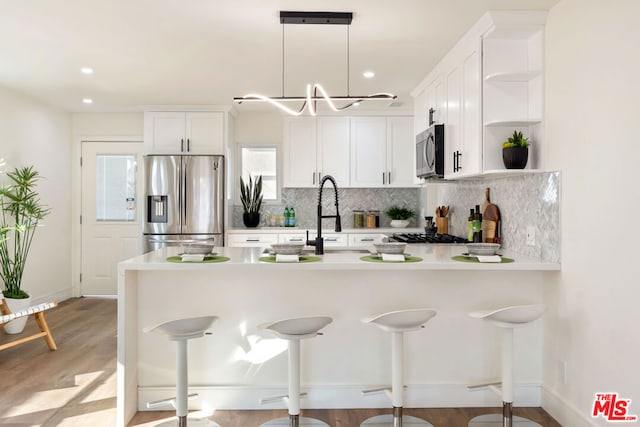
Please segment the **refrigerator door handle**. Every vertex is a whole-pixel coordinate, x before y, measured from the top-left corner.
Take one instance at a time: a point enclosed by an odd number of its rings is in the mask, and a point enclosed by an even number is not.
[[[183,230],[183,234],[185,229],[188,216],[187,213],[187,208],[188,204],[187,202],[188,198],[187,189],[187,165],[185,161],[183,164],[183,172],[182,176],[183,180],[182,184],[183,192],[183,196],[182,200],[183,206],[182,213],[183,217],[182,222]]]

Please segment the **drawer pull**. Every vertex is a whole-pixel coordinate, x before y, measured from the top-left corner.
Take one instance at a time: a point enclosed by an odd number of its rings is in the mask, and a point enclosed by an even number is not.
[[[301,238],[290,238],[289,241],[292,242],[300,242],[304,240]]]
[[[363,238],[359,241],[364,242],[372,242],[376,239],[372,238]]]
[[[249,242],[260,242],[260,239],[247,239],[244,241]]]

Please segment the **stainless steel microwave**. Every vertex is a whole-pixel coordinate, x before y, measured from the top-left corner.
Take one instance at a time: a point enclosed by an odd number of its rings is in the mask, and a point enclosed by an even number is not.
[[[416,136],[416,175],[420,178],[440,178],[444,177],[444,124],[434,124],[427,129]]]

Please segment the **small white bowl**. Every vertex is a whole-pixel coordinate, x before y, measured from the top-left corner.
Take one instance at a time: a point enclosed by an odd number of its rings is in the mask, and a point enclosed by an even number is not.
[[[481,256],[485,255],[489,256],[491,255],[495,255],[499,248],[500,248],[500,244],[494,243],[469,243],[466,244],[468,251],[469,255],[481,255]]]
[[[188,243],[182,243],[183,254],[202,254],[206,255],[211,254],[213,250],[215,245],[213,243],[197,242],[192,242]]]
[[[275,243],[270,245],[275,254],[288,255],[300,255],[305,245],[304,243]]]
[[[374,246],[377,252],[381,254],[403,254],[405,250],[407,243],[401,242],[389,242],[387,243],[374,243]]]

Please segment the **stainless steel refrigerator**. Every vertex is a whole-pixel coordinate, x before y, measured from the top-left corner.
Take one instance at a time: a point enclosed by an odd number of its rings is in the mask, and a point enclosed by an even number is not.
[[[224,157],[203,155],[149,155],[144,157],[145,179],[145,217],[143,233],[144,253],[168,246],[178,246],[182,243],[203,240],[209,241],[213,239],[216,246],[224,246]]]

